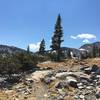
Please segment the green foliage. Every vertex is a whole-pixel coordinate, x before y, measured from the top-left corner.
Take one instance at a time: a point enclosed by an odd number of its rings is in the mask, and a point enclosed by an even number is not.
[[[35,61],[36,59],[37,63],[39,63],[50,60],[50,58],[48,54],[40,55],[42,54],[36,54],[35,57]]]
[[[58,62],[60,60],[61,50],[60,51],[61,47],[61,43],[64,41],[62,40],[61,39],[63,35],[61,24],[61,18],[59,13],[55,27],[55,31],[53,36],[52,39],[52,45],[50,46],[52,49],[53,50],[57,51],[56,52]]]
[[[58,61],[57,58],[57,54],[55,53],[49,53],[48,55],[51,61]]]
[[[39,53],[39,54],[44,55],[45,51],[45,40],[43,39],[40,44]]]
[[[28,70],[32,68],[36,65],[36,62],[34,58],[31,54],[25,53],[17,53],[12,55],[10,54],[4,55],[0,55],[0,73],[3,74],[8,74],[17,73]]]
[[[29,44],[27,48],[27,53],[30,53],[30,49]]]
[[[31,54],[27,53],[20,53],[16,55],[16,57],[19,61],[19,64],[23,67],[19,68],[24,71],[24,70],[28,70],[32,68],[33,68],[33,65],[34,67],[37,63],[37,62],[33,56]]]

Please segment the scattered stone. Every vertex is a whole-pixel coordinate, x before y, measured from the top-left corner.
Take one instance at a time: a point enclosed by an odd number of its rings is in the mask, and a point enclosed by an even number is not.
[[[61,73],[57,73],[55,76],[56,78],[65,79],[68,74],[68,72],[59,72]]]
[[[96,72],[99,68],[97,65],[93,65],[91,71],[92,72]]]
[[[87,86],[86,89],[90,89],[90,90],[94,88],[91,86]]]
[[[96,96],[94,95],[85,95],[85,100],[96,100]]]
[[[42,71],[37,71],[31,74],[33,75],[31,76],[34,80],[38,82],[46,76],[47,76],[53,73],[51,70],[46,70]]]
[[[69,84],[71,87],[78,88],[77,83],[78,82],[72,81],[71,80]]]
[[[83,83],[77,83],[77,86],[83,86]]]
[[[65,88],[69,87],[67,82],[65,81],[61,81],[63,82],[58,82],[55,84],[55,88],[56,88],[60,89],[58,88],[62,89],[60,88]]]
[[[78,86],[78,89],[84,89],[84,87],[82,86]]]
[[[40,80],[42,81],[46,83],[46,84],[50,84],[51,82],[55,80],[55,78],[53,77],[46,77],[48,76],[44,77],[44,78]]]
[[[86,97],[83,95],[78,96],[82,99],[84,99]]]
[[[100,67],[95,73],[96,75],[100,75]]]
[[[90,68],[85,68],[84,71],[84,73],[89,74],[91,74],[91,68],[89,67]]]
[[[96,93],[96,98],[99,99],[100,99],[100,92],[98,93]]]
[[[67,82],[71,82],[72,81],[77,82],[77,79],[76,78],[71,76],[67,76],[66,79]]]
[[[80,76],[80,82],[86,85],[87,85],[91,82],[90,81],[88,78],[81,76]]]
[[[71,87],[78,88],[77,83],[77,82],[76,78],[72,77],[73,76],[70,76],[66,77],[66,80]]]

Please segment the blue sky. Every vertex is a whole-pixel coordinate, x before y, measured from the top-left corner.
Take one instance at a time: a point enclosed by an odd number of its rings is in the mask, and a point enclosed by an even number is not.
[[[0,44],[6,44],[12,46],[12,45],[15,46],[26,49],[28,44],[30,44],[30,47],[37,50],[38,48],[39,43],[43,37],[45,37],[44,38],[46,42],[46,48],[49,49],[50,43],[51,45],[50,40],[53,34],[55,25],[56,19],[59,13],[61,14],[62,20],[62,24],[64,36],[63,37],[64,41],[61,46],[65,46],[78,48],[83,44],[88,42],[92,43],[91,42],[99,41],[100,39],[100,0],[0,0]]]

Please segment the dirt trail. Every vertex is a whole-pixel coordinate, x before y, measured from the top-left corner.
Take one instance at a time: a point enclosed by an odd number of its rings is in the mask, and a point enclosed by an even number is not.
[[[32,97],[35,97],[35,100],[50,100],[52,99],[48,98],[48,93],[47,95],[48,91],[47,88],[43,83],[39,82],[40,83],[35,83],[34,86],[35,87],[34,90],[34,95],[33,93],[34,96]]]

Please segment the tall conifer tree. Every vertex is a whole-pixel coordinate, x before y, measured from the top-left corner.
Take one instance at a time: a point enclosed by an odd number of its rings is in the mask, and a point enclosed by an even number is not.
[[[45,52],[45,40],[43,39],[40,44],[39,53],[40,54],[44,54]]]
[[[30,49],[29,44],[27,48],[27,53],[30,53]]]
[[[59,61],[61,56],[61,43],[64,41],[61,39],[63,35],[61,23],[61,17],[59,13],[55,26],[55,29],[54,34],[52,38],[52,45],[50,47],[53,49],[51,50],[55,50],[57,54],[57,61]]]

